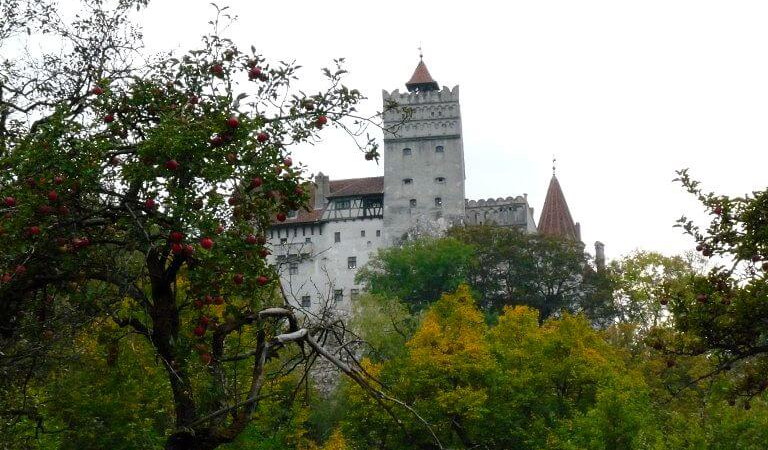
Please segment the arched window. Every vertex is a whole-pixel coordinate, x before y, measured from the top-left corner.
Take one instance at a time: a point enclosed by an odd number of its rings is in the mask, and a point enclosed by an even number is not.
[[[417,206],[417,202],[416,199],[410,199],[410,207],[415,207]]]
[[[438,153],[443,153],[444,151],[444,147],[442,145],[438,145],[437,147],[436,145],[435,152]]]
[[[405,148],[401,151],[403,152],[403,156],[408,156],[412,154],[412,149],[410,148]]]

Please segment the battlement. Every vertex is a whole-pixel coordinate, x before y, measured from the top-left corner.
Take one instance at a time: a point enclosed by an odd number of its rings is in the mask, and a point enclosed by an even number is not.
[[[472,207],[496,206],[514,204],[527,204],[527,198],[523,196],[519,196],[513,197],[509,196],[505,198],[498,197],[500,198],[494,199],[492,198],[476,200],[471,200],[465,199],[465,203],[466,207],[474,208]]]
[[[446,86],[442,86],[442,90],[419,92],[400,92],[398,88],[390,92],[383,90],[382,95],[384,102],[390,101],[394,101],[402,106],[441,102],[459,102],[459,86],[457,85],[450,89]]]

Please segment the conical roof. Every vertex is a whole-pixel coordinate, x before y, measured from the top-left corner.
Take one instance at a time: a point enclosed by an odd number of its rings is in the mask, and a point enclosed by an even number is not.
[[[545,235],[574,240],[580,240],[580,236],[576,226],[573,220],[563,193],[558,180],[554,174],[553,175],[546,196],[540,217],[538,227],[538,232]]]
[[[424,91],[439,90],[439,85],[431,76],[422,58],[417,66],[411,78],[406,84],[407,89],[411,92],[418,91]]]

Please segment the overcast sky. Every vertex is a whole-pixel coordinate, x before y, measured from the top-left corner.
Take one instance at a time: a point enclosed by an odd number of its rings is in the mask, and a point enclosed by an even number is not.
[[[676,169],[688,167],[708,190],[739,195],[767,187],[768,157],[768,1],[647,0],[641,1],[491,1],[453,2],[392,0],[385,2],[335,1],[231,1],[227,5],[240,17],[226,33],[244,49],[253,43],[267,58],[294,60],[303,66],[304,87],[319,86],[319,69],[338,57],[345,57],[350,74],[347,84],[368,95],[367,112],[381,107],[381,90],[403,89],[418,62],[418,47],[421,42],[429,71],[440,85],[460,86],[466,168],[466,194],[471,199],[527,194],[537,221],[552,172],[552,156],[557,156],[557,173],[574,219],[581,223],[583,240],[590,248],[596,239],[604,242],[610,259],[640,248],[672,254],[690,249],[694,243],[671,225],[684,213],[701,217],[698,206],[672,181]],[[156,0],[139,16],[151,50],[195,48],[214,11],[207,0]],[[296,154],[313,172],[322,171],[334,178],[382,175],[383,167],[365,161],[346,138],[331,135],[316,147]]]

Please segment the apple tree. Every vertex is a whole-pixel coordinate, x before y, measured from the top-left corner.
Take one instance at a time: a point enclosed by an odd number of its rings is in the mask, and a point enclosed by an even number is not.
[[[685,284],[676,283],[667,287],[667,297],[676,327],[686,338],[658,344],[664,351],[707,356],[716,363],[713,371],[704,376],[720,373],[728,376],[732,386],[732,404],[740,397],[747,408],[752,397],[762,396],[768,386],[768,339],[768,190],[756,191],[742,197],[731,197],[703,191],[699,182],[691,178],[687,170],[680,170],[677,179],[688,192],[694,195],[710,215],[711,219],[707,227],[703,228],[684,216],[678,220],[678,226],[695,239],[697,251],[711,263],[711,269],[705,275],[691,275]]]
[[[290,158],[291,147],[315,140],[325,128],[357,120],[356,107],[363,98],[359,91],[343,86],[341,61],[325,72],[327,85],[312,95],[292,89],[298,67],[289,63],[267,61],[254,47],[243,48],[218,33],[218,22],[226,13],[220,8],[211,34],[203,37],[201,48],[178,56],[141,57],[141,34],[129,22],[133,9],[141,10],[147,0],[87,1],[71,23],[62,22],[53,2],[4,1],[0,3],[9,18],[0,29],[0,45],[21,47],[0,62],[0,239],[0,335],[5,375],[31,370],[45,358],[52,343],[65,341],[88,329],[94,318],[108,318],[121,330],[147,339],[165,373],[172,400],[173,429],[169,430],[165,446],[170,449],[211,449],[235,439],[251,421],[269,377],[265,368],[284,346],[299,342],[292,355],[300,361],[314,351],[329,356],[313,339],[320,331],[303,328],[283,298],[274,268],[267,262],[266,232],[272,222],[284,220],[288,212],[304,207],[308,199],[306,170]],[[358,144],[367,160],[378,158],[371,139]],[[54,50],[35,55],[23,48],[36,48],[37,38]],[[19,414],[34,415],[34,404],[25,400]]]

